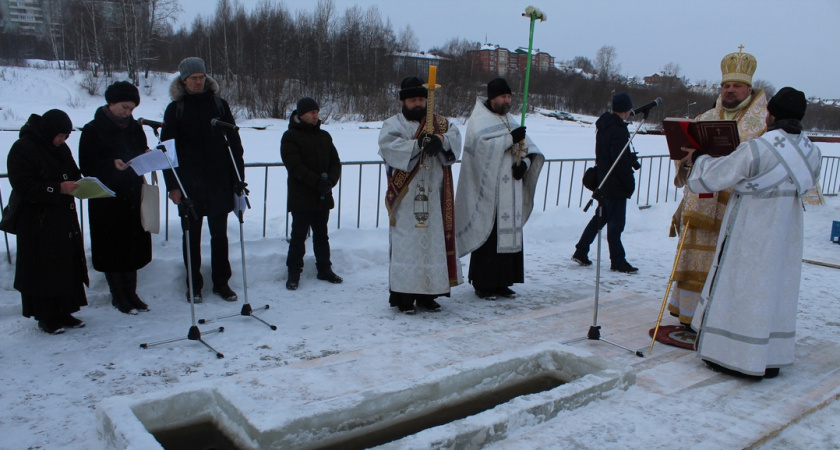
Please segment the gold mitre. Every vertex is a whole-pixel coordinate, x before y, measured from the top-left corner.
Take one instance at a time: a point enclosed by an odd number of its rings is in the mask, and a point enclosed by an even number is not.
[[[738,53],[731,53],[727,55],[722,59],[721,64],[722,79],[721,84],[728,82],[741,82],[752,86],[752,77],[757,67],[757,62],[754,56],[750,54],[742,52],[743,45],[740,45]]]

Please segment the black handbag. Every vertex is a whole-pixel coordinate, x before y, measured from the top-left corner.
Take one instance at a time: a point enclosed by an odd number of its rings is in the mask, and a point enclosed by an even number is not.
[[[20,199],[13,189],[8,204],[2,209],[2,219],[0,219],[0,230],[12,234],[16,234],[17,229],[18,215],[20,203]]]
[[[585,170],[583,177],[582,182],[585,188],[589,190],[594,191],[598,188],[598,175],[597,166],[593,166]]]

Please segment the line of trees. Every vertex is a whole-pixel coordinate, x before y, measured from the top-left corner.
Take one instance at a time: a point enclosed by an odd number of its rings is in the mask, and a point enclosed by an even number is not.
[[[396,32],[389,21],[384,21],[376,5],[364,10],[357,5],[340,12],[332,0],[319,0],[312,11],[290,11],[283,3],[261,2],[249,13],[236,0],[217,0],[216,8],[209,17],[198,16],[192,24],[176,31],[172,28],[181,9],[178,0],[51,0],[48,15],[53,27],[42,40],[24,40],[0,32],[0,58],[16,60],[31,57],[49,57],[61,61],[73,61],[76,68],[85,72],[84,88],[96,96],[116,72],[125,72],[139,87],[152,71],[174,72],[184,56],[199,56],[206,60],[209,73],[222,85],[224,95],[239,116],[285,118],[298,98],[306,94],[319,100],[325,116],[341,116],[359,120],[380,120],[398,111],[397,92],[401,78],[412,75],[424,76],[429,60],[402,57],[411,51],[419,55],[418,40],[409,26]],[[613,46],[602,46],[592,60],[581,55],[564,64],[576,70],[531,71],[528,106],[596,115],[607,109],[613,92],[627,91],[640,104],[657,97],[663,97],[664,105],[651,111],[650,123],[668,116],[696,115],[712,106],[717,95],[714,89],[703,91],[689,90],[687,79],[679,77],[679,65],[670,61],[661,71],[660,83],[649,87],[621,77],[618,55]],[[455,38],[425,53],[438,57],[438,83],[443,86],[437,98],[436,110],[448,116],[467,117],[478,94],[484,96],[486,83],[497,74],[476,72],[469,52],[479,49],[479,43]],[[806,118],[806,127],[840,130],[840,107],[812,105]],[[523,75],[506,76],[515,94],[523,92]],[[776,91],[771,84],[757,79],[756,88],[764,88],[770,96]]]

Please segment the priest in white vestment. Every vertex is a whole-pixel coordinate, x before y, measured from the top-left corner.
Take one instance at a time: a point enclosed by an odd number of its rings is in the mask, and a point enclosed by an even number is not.
[[[434,299],[440,296],[449,296],[451,287],[463,283],[454,236],[454,188],[451,167],[457,160],[461,151],[461,137],[458,128],[439,115],[433,115],[433,134],[424,131],[427,120],[427,89],[418,77],[408,77],[402,81],[399,94],[403,111],[384,121],[379,137],[379,153],[386,164],[388,183],[385,203],[389,213],[390,264],[389,273],[390,305],[407,314],[416,314],[414,303],[428,311],[439,311],[441,307]],[[423,211],[428,214],[423,218]]]
[[[728,189],[713,193],[696,193],[686,186],[683,193],[683,198],[672,225],[671,236],[678,236],[683,225],[689,224],[674,275],[675,287],[671,290],[668,307],[670,314],[677,317],[681,323],[687,325],[691,323],[713,259],[721,224],[731,193]],[[757,62],[754,56],[740,51],[728,54],[721,60],[721,74],[720,94],[713,108],[698,116],[697,121],[718,120],[736,120],[741,143],[760,136],[766,131],[767,100],[763,90],[754,90],[752,86],[753,75],[757,67]],[[679,188],[684,186],[688,171],[678,164],[675,185]]]
[[[469,272],[469,279],[478,297],[490,300],[500,297],[513,298],[517,294],[509,287],[516,283],[524,283],[523,228],[533,208],[534,192],[545,159],[538,148],[526,135],[525,129],[509,111],[511,104],[511,91],[505,79],[497,78],[487,84],[488,99],[478,98],[470,117],[466,132],[463,156],[460,170],[456,201],[456,241],[461,256],[471,253]]]
[[[804,206],[800,197],[817,184],[821,163],[821,151],[803,134],[801,120],[806,110],[806,96],[801,92],[785,86],[768,103],[768,130],[763,136],[743,143],[729,156],[719,158],[691,155],[695,160],[687,183],[693,192],[715,192],[734,187],[722,224],[714,258],[692,326],[697,327],[699,321],[698,354],[711,368],[754,377],[772,377],[778,375],[779,369],[793,365],[797,308],[802,263]]]

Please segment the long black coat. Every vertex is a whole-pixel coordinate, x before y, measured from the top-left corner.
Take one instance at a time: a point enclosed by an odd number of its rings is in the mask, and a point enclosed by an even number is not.
[[[611,112],[604,112],[596,122],[596,163],[598,170],[598,181],[601,182],[629,140],[629,133],[626,123],[617,115]],[[629,148],[621,158],[607,181],[601,189],[605,198],[614,199],[626,199],[631,198],[635,189],[635,180],[631,163]]]
[[[79,149],[79,164],[83,175],[96,177],[116,193],[116,198],[90,199],[88,203],[91,243],[91,255],[93,267],[100,272],[124,272],[137,270],[150,262],[152,255],[150,234],[143,229],[140,220],[140,195],[143,178],[129,168],[120,172],[114,165],[114,160],[121,159],[124,163],[145,152],[147,145],[146,135],[139,124],[131,116],[126,129],[120,129],[106,114],[103,106],[95,112],[94,120],[85,125],[80,138]]]
[[[7,161],[9,180],[13,189],[22,200],[17,225],[17,257],[14,287],[24,295],[24,315],[28,317],[31,306],[26,303],[26,297],[61,297],[73,304],[61,306],[64,311],[76,311],[79,307],[87,304],[82,284],[89,284],[85,256],[74,197],[60,193],[60,182],[79,180],[81,174],[66,143],[56,148],[51,140],[43,136],[39,126],[41,117],[33,114],[21,129],[19,138],[10,149]]]
[[[232,160],[226,144],[226,136],[233,153],[240,176],[244,182],[244,173],[243,148],[237,131],[211,126],[211,120],[215,118],[234,125],[234,120],[228,103],[220,98],[221,111],[215,99],[219,89],[218,83],[208,76],[205,83],[205,92],[198,94],[188,94],[180,78],[176,77],[170,86],[170,96],[173,101],[167,107],[164,114],[165,125],[161,134],[162,140],[175,139],[179,167],[175,169],[183,185],[187,195],[194,203],[198,216],[214,216],[232,212],[234,204],[234,190],[237,179]],[[167,191],[180,188],[171,170],[164,170]],[[178,102],[182,105],[179,114]]]
[[[291,115],[288,129],[281,138],[281,158],[288,172],[288,210],[293,212],[302,211],[328,210],[334,207],[332,192],[328,192],[322,199],[317,187],[322,174],[326,173],[332,187],[338,183],[341,173],[341,163],[336,149],[329,133],[320,129],[320,120],[316,126],[300,121],[295,110]]]

